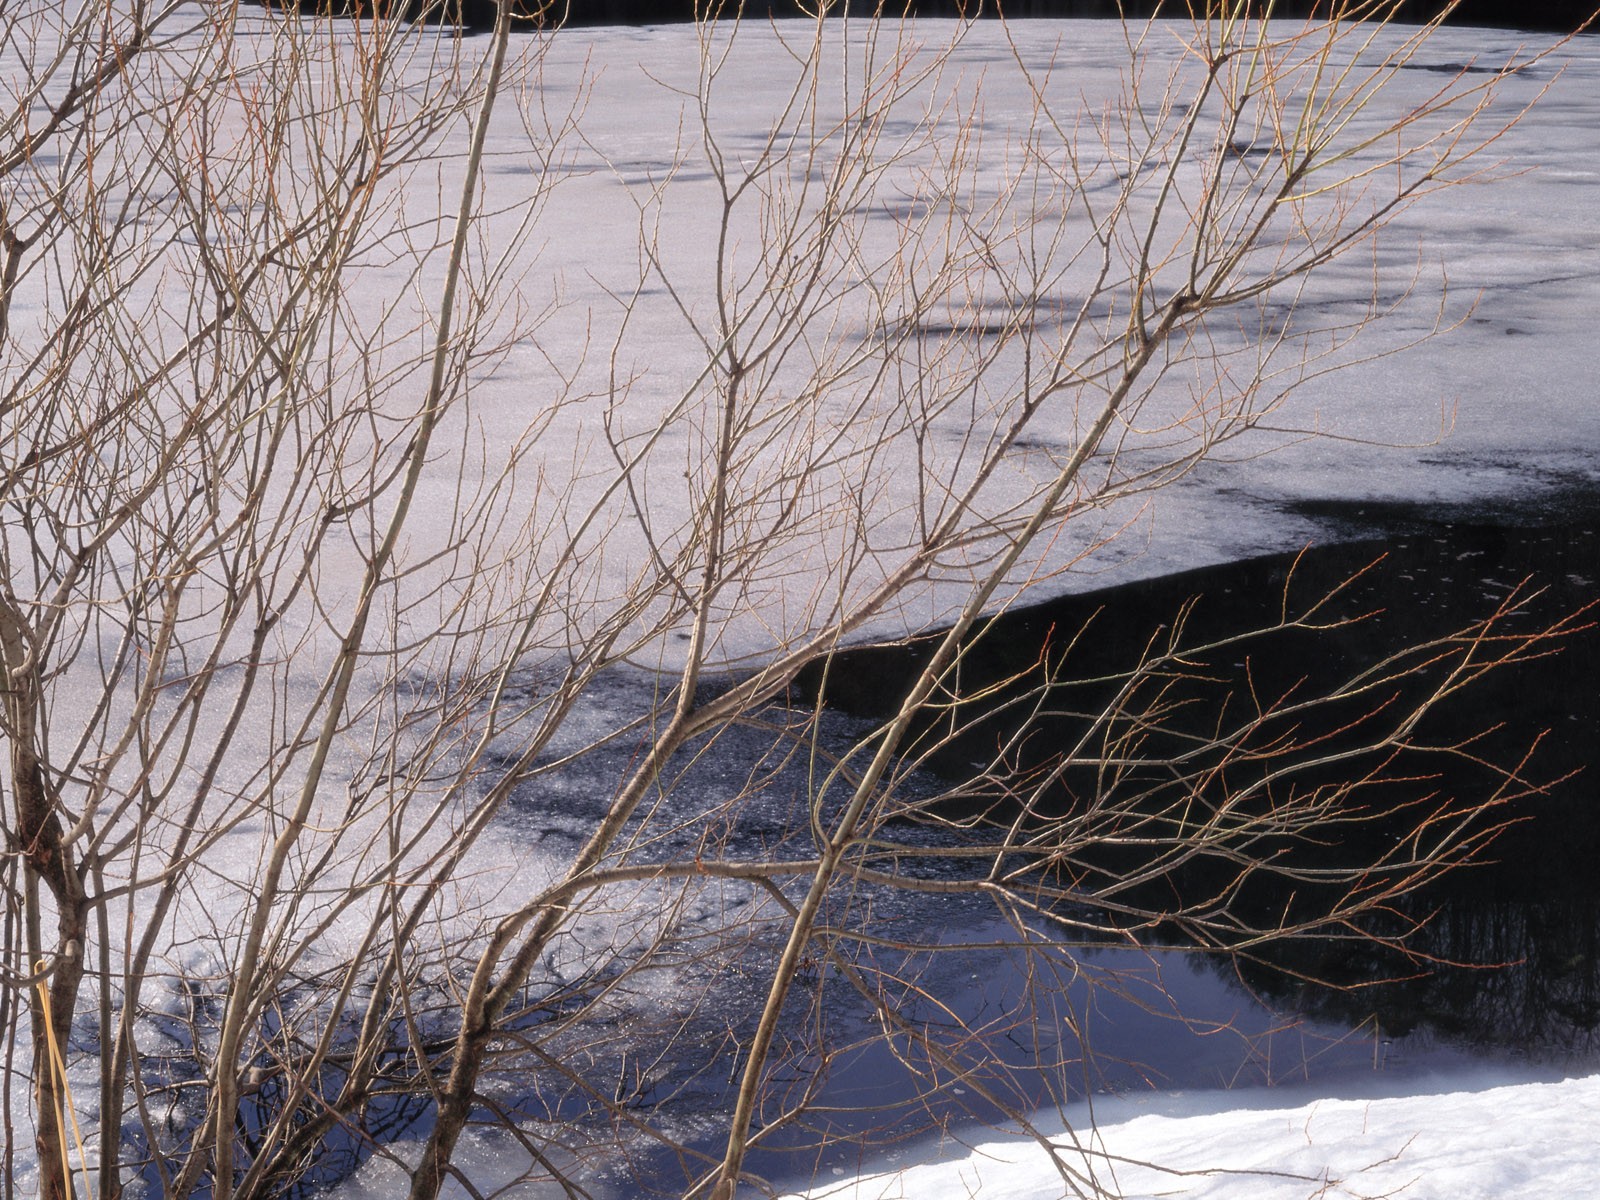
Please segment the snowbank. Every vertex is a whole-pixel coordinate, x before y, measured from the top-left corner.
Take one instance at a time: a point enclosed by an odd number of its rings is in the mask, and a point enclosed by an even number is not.
[[[1600,1157],[1600,1076],[1507,1083],[1504,1076],[1485,1072],[1432,1082],[1448,1091],[1333,1099],[1311,1097],[1298,1089],[1170,1095],[1118,1100],[1096,1106],[1093,1132],[1087,1107],[1068,1111],[1072,1132],[1059,1120],[1041,1129],[1059,1151],[1059,1162],[1086,1192],[1092,1183],[1127,1200],[1162,1197],[1190,1200],[1305,1200],[1309,1198],[1402,1196],[1410,1200],[1528,1200],[1596,1195],[1594,1168]],[[958,1153],[896,1171],[834,1181],[803,1193],[810,1200],[942,1200],[980,1196],[1006,1200],[1043,1200],[1077,1194],[1038,1144],[1013,1138],[982,1142]]]

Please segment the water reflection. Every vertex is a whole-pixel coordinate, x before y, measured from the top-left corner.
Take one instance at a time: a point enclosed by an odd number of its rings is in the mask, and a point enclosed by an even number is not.
[[[1452,746],[1471,736],[1470,754],[1393,772],[1382,804],[1424,803],[1437,794],[1479,796],[1502,778],[1483,764],[1515,764],[1538,743],[1520,776],[1542,787],[1507,810],[1511,823],[1470,868],[1460,870],[1372,916],[1362,932],[1388,938],[1407,933],[1405,952],[1361,936],[1273,941],[1208,968],[1271,1005],[1322,1022],[1331,1030],[1368,1029],[1379,1044],[1403,1039],[1412,1058],[1450,1048],[1592,1062],[1600,1052],[1600,806],[1591,760],[1600,741],[1600,637],[1579,628],[1553,652],[1496,672],[1434,711],[1425,741]],[[1595,599],[1600,524],[1589,498],[1578,498],[1563,513],[1467,515],[1368,505],[1323,505],[1313,514],[1363,536],[1303,555],[1266,558],[1061,601],[999,618],[963,675],[969,690],[1026,673],[1045,645],[1071,643],[1056,664],[1064,677],[1100,677],[1127,669],[1132,655],[1191,597],[1202,597],[1190,617],[1190,637],[1200,643],[1272,621],[1288,580],[1305,595],[1333,588],[1381,556],[1383,561],[1342,590],[1330,618],[1364,618],[1317,634],[1289,630],[1249,649],[1248,662],[1208,659],[1194,672],[1192,712],[1212,721],[1219,699],[1250,685],[1260,694],[1337,679],[1449,627],[1480,619],[1528,580],[1541,592],[1528,611],[1508,618],[1507,627],[1530,629],[1582,609]],[[827,701],[848,712],[878,713],[919,664],[919,647],[885,652],[867,650],[831,669]],[[1042,769],[1077,736],[1074,713],[1094,712],[1101,700],[1093,684],[1066,691],[1016,759],[1022,769]],[[1283,846],[1308,870],[1385,852],[1408,826],[1375,819],[1342,834],[1339,844]],[[942,748],[934,764],[954,779],[1018,729],[1001,693],[992,712]],[[1151,882],[1142,900],[1159,911],[1164,888],[1173,906],[1228,886],[1231,863],[1187,863]],[[1277,880],[1243,888],[1234,901],[1249,920],[1267,925],[1290,904],[1316,906],[1315,884],[1288,890]],[[1072,812],[1080,794],[1070,772],[1059,781],[1058,810]],[[1108,881],[1128,867],[1125,854],[1088,866]],[[1143,930],[1140,938],[1182,945],[1181,930]],[[1357,710],[1333,706],[1322,715],[1333,732]],[[1183,1064],[1158,1053],[1157,1072],[1182,1075]],[[1094,636],[1073,641],[1069,634],[1087,626]]]

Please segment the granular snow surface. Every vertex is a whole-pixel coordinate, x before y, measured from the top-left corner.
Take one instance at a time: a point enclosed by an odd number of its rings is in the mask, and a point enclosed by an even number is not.
[[[1178,1197],[1188,1200],[1291,1200],[1392,1197],[1414,1200],[1573,1200],[1600,1195],[1600,1076],[1508,1082],[1506,1075],[1484,1072],[1425,1081],[1420,1093],[1321,1098],[1293,1089],[1127,1097],[1068,1111],[1072,1132],[1058,1119],[1039,1130],[1058,1151],[1061,1168],[1081,1182],[1091,1179],[1110,1194],[1132,1200]],[[966,1132],[971,1145],[948,1144],[936,1159],[889,1172],[872,1163],[860,1176],[838,1178],[801,1193],[810,1200],[961,1200],[974,1196],[1006,1200],[1046,1200],[1077,1195],[1037,1141]]]

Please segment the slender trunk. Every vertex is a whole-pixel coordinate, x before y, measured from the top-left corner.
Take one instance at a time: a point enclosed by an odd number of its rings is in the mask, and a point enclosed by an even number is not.
[[[4,668],[4,731],[10,744],[9,764],[13,811],[13,849],[23,858],[26,938],[31,972],[48,972],[46,985],[30,989],[30,1028],[35,1106],[36,1147],[42,1200],[73,1200],[64,1117],[68,1100],[51,1048],[53,1042],[64,1057],[83,977],[88,905],[82,882],[63,837],[63,828],[37,751],[40,716],[36,664],[18,612],[8,602],[0,613],[0,662]],[[49,888],[55,907],[55,944],[47,956],[44,906],[39,885]]]
[[[65,1107],[71,1102],[59,1069],[65,1065],[68,1040],[84,974],[83,947],[87,912],[80,886],[76,903],[60,906],[56,933],[57,949],[47,987],[32,989],[30,1010],[33,1059],[36,1138],[41,1200],[75,1200],[71,1179],[73,1148],[69,1143]],[[36,885],[28,889],[29,898],[37,903],[38,891]],[[56,1052],[62,1057],[59,1066],[53,1059]],[[48,1009],[41,994],[48,994]],[[76,880],[75,874],[69,870],[65,874]],[[31,861],[26,870],[34,871]]]

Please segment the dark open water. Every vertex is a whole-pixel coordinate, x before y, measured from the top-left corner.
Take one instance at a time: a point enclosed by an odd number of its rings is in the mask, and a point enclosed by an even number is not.
[[[1211,704],[1197,707],[1200,723],[1248,676],[1262,693],[1325,686],[1401,648],[1486,616],[1518,589],[1533,598],[1500,627],[1514,635],[1578,614],[1546,656],[1497,670],[1438,709],[1422,732],[1437,744],[1476,736],[1472,751],[1493,762],[1514,763],[1537,742],[1524,776],[1547,786],[1497,814],[1510,823],[1473,866],[1454,871],[1405,902],[1404,917],[1426,920],[1411,944],[1431,965],[1354,942],[1288,942],[1246,962],[1212,960],[1211,971],[1288,1012],[1406,1042],[1408,1053],[1507,1054],[1557,1061],[1600,1061],[1600,721],[1600,639],[1583,610],[1600,596],[1600,500],[1573,494],[1532,509],[1461,511],[1333,503],[1304,510],[1327,523],[1331,544],[1056,601],[1001,617],[980,642],[978,665],[963,678],[969,688],[1019,672],[1081,628],[1091,632],[1053,661],[1064,678],[1124,669],[1183,603],[1195,600],[1190,640],[1205,641],[1272,621],[1285,594],[1310,598],[1373,565],[1339,595],[1331,615],[1362,618],[1332,632],[1275,634],[1206,663]],[[880,713],[923,655],[916,649],[860,650],[832,668],[828,702],[855,714]],[[1394,784],[1395,793],[1447,793],[1470,799],[1495,786],[1489,772],[1429,761],[1418,784]],[[1001,717],[980,725],[943,755],[942,770],[957,776],[1010,730]],[[1077,733],[1070,718],[1040,730],[1033,742],[1040,762]],[[1329,843],[1307,864],[1350,862],[1379,844],[1354,845]],[[1280,905],[1283,896],[1265,889],[1244,904]],[[1169,884],[1178,894],[1215,881],[1195,877]],[[1354,710],[1336,707],[1326,715],[1332,729]],[[1057,803],[1067,812],[1074,802],[1070,778]],[[1184,1063],[1164,1063],[1157,1069],[1183,1076]]]

